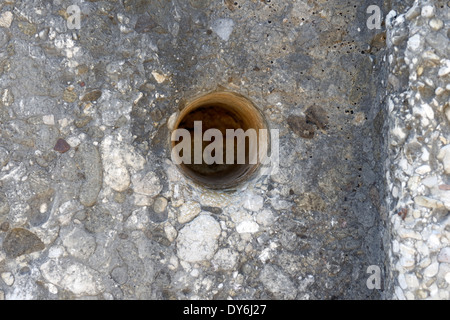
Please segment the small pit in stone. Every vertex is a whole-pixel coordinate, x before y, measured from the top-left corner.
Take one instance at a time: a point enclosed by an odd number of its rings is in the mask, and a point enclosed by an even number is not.
[[[261,162],[268,149],[269,141],[269,134],[267,130],[267,139],[264,133],[260,139],[261,129],[267,129],[266,123],[258,108],[249,100],[243,96],[232,92],[214,92],[195,99],[187,104],[179,114],[172,132],[178,129],[186,129],[190,134],[190,144],[191,148],[190,163],[181,163],[179,167],[182,173],[189,178],[199,184],[212,189],[228,189],[237,186],[251,177],[257,172]],[[201,124],[201,133],[202,141],[197,143],[201,144],[201,151],[204,156],[205,149],[210,145],[209,149],[211,156],[216,157],[216,153],[219,149],[211,146],[216,141],[216,137],[206,138],[204,133],[211,129],[219,129],[222,139],[221,150],[222,154],[221,162],[217,161],[211,164],[206,163],[202,155],[200,163],[195,163],[194,159],[196,152],[194,134],[196,122]],[[227,135],[227,129],[237,130],[242,129],[244,133],[255,130],[256,135],[257,149],[252,149],[249,135],[245,137],[245,146],[240,150],[245,150],[245,162],[241,163],[238,158],[238,140],[235,136],[231,155],[227,154]],[[184,141],[182,137],[179,141],[172,141],[172,148]],[[256,157],[256,161],[250,161],[255,152],[260,152]],[[183,158],[185,149],[181,149],[179,156]],[[232,163],[229,162],[232,157]]]

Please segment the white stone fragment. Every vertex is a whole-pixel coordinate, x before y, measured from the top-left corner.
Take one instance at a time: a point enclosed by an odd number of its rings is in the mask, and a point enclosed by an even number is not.
[[[442,29],[442,28],[444,24],[442,20],[435,18],[434,18],[430,20],[429,24],[431,28],[435,31],[440,31],[438,30]]]
[[[437,176],[431,176],[426,178],[421,181],[423,185],[429,188],[435,187],[438,183],[438,181]]]
[[[446,247],[442,249],[441,250],[437,258],[438,262],[449,263],[450,263],[450,247]]]
[[[44,115],[43,118],[43,123],[47,125],[55,125],[54,115]]]
[[[256,222],[261,225],[266,227],[271,225],[275,219],[275,217],[274,213],[270,210],[266,209],[268,210],[263,210],[259,212],[258,213],[256,217]]]
[[[427,173],[431,171],[431,167],[428,165],[423,165],[421,166],[417,168],[416,168],[415,172],[418,174],[422,175]]]
[[[431,234],[428,238],[427,243],[429,248],[433,250],[435,250],[439,249],[440,245],[440,241],[438,236],[435,234]]]
[[[179,208],[178,217],[178,222],[182,224],[186,223],[194,219],[201,211],[201,207],[199,203],[194,201],[189,201],[185,203]]]
[[[414,289],[419,287],[419,283],[418,279],[416,275],[412,273],[409,273],[405,274],[405,280],[407,287]]]
[[[407,48],[412,51],[417,51],[422,45],[423,40],[421,36],[418,34],[416,34],[410,38],[409,39],[407,43]]]
[[[122,147],[121,143],[112,136],[108,136],[104,138],[101,144],[101,148],[102,160],[104,171],[104,182],[108,185],[114,190],[120,192],[125,191],[129,186],[131,182],[130,175],[126,167],[125,161],[123,159],[123,155],[126,153]]]
[[[234,21],[233,20],[228,18],[223,18],[225,19],[219,19],[213,22],[211,26],[211,28],[222,40],[227,41],[228,41],[231,34],[233,30],[234,25]]]
[[[236,226],[236,231],[239,233],[254,233],[259,231],[259,226],[256,222],[252,221],[243,221]]]
[[[424,275],[427,277],[433,277],[438,273],[439,267],[439,263],[437,262],[435,262],[431,264],[424,270]]]
[[[438,62],[440,61],[440,57],[433,52],[434,51],[427,51],[423,52],[422,57],[426,60],[430,60],[434,62]]]
[[[4,11],[0,16],[0,27],[8,28],[10,27],[13,20],[13,16],[12,12],[8,11]]]
[[[49,259],[48,261],[41,265],[40,269],[41,273],[45,280],[64,289],[72,292],[76,295],[82,296],[87,295],[95,295],[101,292],[101,288],[97,283],[94,270],[78,262],[72,262],[68,260],[62,261],[58,259]]]
[[[428,119],[433,120],[434,118],[434,112],[431,106],[430,105],[425,103],[425,104],[422,105],[422,107]]]
[[[406,282],[405,275],[402,273],[400,273],[398,277],[398,282],[400,286],[403,290],[407,289],[407,287],[408,287]]]
[[[450,284],[450,272],[449,272],[445,274],[445,277],[444,277],[447,283]]]
[[[397,286],[395,288],[395,295],[396,295],[398,300],[406,300],[406,298],[401,288]]]
[[[1,272],[1,277],[3,281],[4,281],[7,286],[12,286],[14,283],[15,279],[12,273],[10,272],[3,272],[2,274]]]
[[[431,5],[426,5],[422,7],[421,13],[422,17],[428,18],[432,18],[435,14],[435,7]]]
[[[217,241],[221,231],[220,225],[213,217],[206,215],[200,215],[180,230],[177,240],[177,254],[181,260],[189,262],[197,262],[205,260],[209,260],[213,257],[217,247]]]
[[[258,211],[263,208],[264,198],[261,196],[252,194],[248,194],[244,199],[244,201],[243,205],[245,209],[252,211]]]

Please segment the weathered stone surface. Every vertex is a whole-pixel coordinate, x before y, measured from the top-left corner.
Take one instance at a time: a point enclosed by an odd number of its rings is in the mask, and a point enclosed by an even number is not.
[[[80,99],[81,101],[86,102],[94,101],[98,100],[101,96],[102,94],[101,90],[93,90],[84,94]]]
[[[81,164],[83,171],[85,179],[80,189],[80,202],[84,205],[88,207],[93,206],[97,202],[97,198],[100,191],[102,187],[103,175],[102,163],[99,152],[95,146],[88,143],[83,143],[79,148],[79,155],[81,159]]]
[[[71,292],[77,296],[91,295],[95,295],[100,292],[101,288],[98,284],[98,275],[94,270],[80,263],[66,259],[50,259],[41,265],[40,270],[45,280],[51,283]]]
[[[272,265],[266,265],[261,272],[260,279],[264,286],[273,294],[276,299],[281,299],[286,300],[295,299],[297,293],[297,289],[287,275],[282,271],[278,268]]]
[[[9,202],[6,196],[1,192],[0,193],[0,219],[7,216],[10,210],[10,207]]]

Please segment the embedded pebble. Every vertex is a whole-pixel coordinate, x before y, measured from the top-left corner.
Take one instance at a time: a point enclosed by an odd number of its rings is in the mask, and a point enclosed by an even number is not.
[[[258,211],[262,209],[264,202],[264,198],[261,196],[257,195],[253,195],[249,194],[244,200],[244,204],[243,205],[245,209],[252,211]]]
[[[221,231],[220,225],[213,217],[206,215],[200,215],[180,230],[177,239],[177,254],[181,260],[189,262],[197,262],[212,259],[217,248],[217,241]]]
[[[442,249],[441,250],[437,258],[438,262],[449,263],[450,263],[450,247],[446,247]]]
[[[211,28],[223,41],[228,41],[229,38],[233,30],[234,25],[234,21],[233,20],[228,18],[223,18],[225,19],[219,19],[215,20],[213,24],[212,23]]]
[[[431,264],[426,268],[425,267],[424,274],[425,276],[430,278],[435,276],[438,272],[439,267],[439,263],[437,262],[435,262]]]
[[[199,215],[201,211],[201,207],[199,203],[194,201],[189,201],[180,206],[179,208],[178,215],[178,222],[182,224],[186,223],[192,220],[197,216]]]
[[[439,31],[443,26],[444,25],[442,20],[434,18],[435,19],[431,19],[429,23],[430,27],[435,31]]]
[[[68,151],[70,149],[70,145],[63,139],[61,138],[59,139],[58,139],[54,147],[54,150],[60,152],[60,153],[64,153]]]
[[[41,240],[37,235],[23,228],[15,228],[10,230],[4,239],[3,244],[3,249],[8,257],[12,258],[16,258],[22,255],[31,253],[43,250],[45,247],[44,243]]]
[[[156,198],[154,203],[153,204],[153,208],[155,212],[160,213],[164,212],[166,209],[168,202],[166,198],[162,197],[157,197],[159,198]]]
[[[241,221],[236,227],[236,231],[239,233],[254,233],[259,231],[259,226],[256,222],[252,221]]]
[[[0,27],[7,28],[9,28],[10,27],[13,20],[13,16],[12,12],[8,11],[4,11],[0,16]]]
[[[3,281],[4,281],[7,286],[12,286],[14,283],[15,278],[11,272],[3,272],[2,274],[1,272],[1,277]]]
[[[96,271],[81,263],[67,259],[49,259],[39,267],[42,275],[45,280],[66,290],[80,296],[87,295],[96,295],[101,291],[97,279],[98,277]]]
[[[422,7],[421,13],[422,17],[428,18],[432,18],[435,14],[435,7],[431,5],[426,5]]]

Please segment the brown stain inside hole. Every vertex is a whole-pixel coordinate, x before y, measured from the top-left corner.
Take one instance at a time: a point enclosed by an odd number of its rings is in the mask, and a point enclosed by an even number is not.
[[[236,138],[234,145],[234,164],[226,164],[226,129],[242,129],[244,132],[251,128],[258,130],[267,128],[264,120],[260,112],[251,102],[241,95],[229,92],[214,92],[201,97],[187,104],[185,108],[181,111],[174,129],[185,129],[189,131],[191,135],[191,164],[181,164],[179,167],[183,173],[196,182],[213,189],[224,189],[235,186],[244,180],[257,170],[259,164],[249,164],[249,139],[246,137],[245,152],[245,164],[237,164],[237,149]],[[222,133],[223,147],[223,164],[194,164],[194,121],[202,121],[202,135],[209,129],[218,129]],[[210,144],[215,141],[203,141],[202,146],[202,152]],[[172,142],[172,148],[180,142]]]

